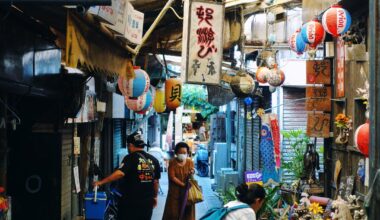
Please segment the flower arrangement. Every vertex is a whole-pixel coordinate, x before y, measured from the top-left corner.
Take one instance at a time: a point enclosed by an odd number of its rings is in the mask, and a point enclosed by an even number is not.
[[[350,117],[345,115],[346,114],[341,113],[339,114],[335,117],[335,122],[334,122],[337,128],[349,129],[351,126],[352,121]]]
[[[6,190],[2,187],[0,187],[0,219],[6,219],[6,215],[9,207],[7,199],[5,195],[3,195],[5,191]]]

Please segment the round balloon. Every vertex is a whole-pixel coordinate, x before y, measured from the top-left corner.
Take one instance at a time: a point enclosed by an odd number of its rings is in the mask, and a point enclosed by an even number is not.
[[[370,129],[369,124],[368,122],[358,127],[355,132],[355,136],[354,138],[356,147],[357,147],[364,156],[368,157],[369,153],[369,133]]]
[[[341,7],[340,5],[336,4],[331,7],[331,8],[324,12],[322,19],[322,23],[325,30],[327,32],[336,37],[340,35],[345,33],[349,28],[351,24],[351,17],[349,12]]]
[[[132,78],[123,77],[119,77],[118,84],[120,90],[124,96],[126,96],[136,98],[142,95],[148,91],[149,89],[150,83],[150,79],[147,73],[143,70],[138,67],[134,67],[134,77]]]
[[[267,78],[271,71],[266,67],[259,67],[256,73],[256,80],[260,83],[267,83]]]
[[[289,45],[292,51],[296,52],[299,55],[303,54],[306,48],[306,44],[302,38],[303,37],[301,36],[300,29],[293,33],[289,40]]]
[[[304,42],[310,45],[310,47],[315,48],[322,42],[324,41],[325,35],[325,31],[322,24],[316,19],[315,20],[308,22],[302,27],[301,31],[301,35]]]
[[[272,69],[270,74],[268,76],[268,81],[269,85],[276,87],[280,86],[284,83],[285,79],[285,75],[283,71],[279,69],[275,68],[276,69]]]

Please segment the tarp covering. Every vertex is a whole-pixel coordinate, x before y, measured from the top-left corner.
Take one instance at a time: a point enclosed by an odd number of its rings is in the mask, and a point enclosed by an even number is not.
[[[113,75],[126,75],[127,69],[127,65],[131,62],[128,58],[128,52],[115,42],[114,42],[99,30],[87,24],[80,18],[69,12],[68,14],[67,23],[66,50],[66,66],[82,69],[87,69],[98,72],[102,72]]]

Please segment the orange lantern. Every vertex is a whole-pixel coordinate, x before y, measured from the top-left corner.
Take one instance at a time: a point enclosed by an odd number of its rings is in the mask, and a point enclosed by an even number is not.
[[[165,92],[165,85],[163,85],[163,86],[159,88],[157,86],[156,91],[156,93],[154,101],[153,107],[157,113],[161,113],[165,111],[166,109]]]
[[[167,79],[165,83],[165,95],[166,105],[169,110],[174,110],[181,105],[182,93],[182,81],[178,78],[169,78],[171,79]]]

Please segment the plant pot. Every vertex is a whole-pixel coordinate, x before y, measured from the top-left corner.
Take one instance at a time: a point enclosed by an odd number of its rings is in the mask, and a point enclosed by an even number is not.
[[[336,144],[346,144],[348,141],[349,133],[349,129],[347,128],[338,128],[338,135],[335,141]]]

